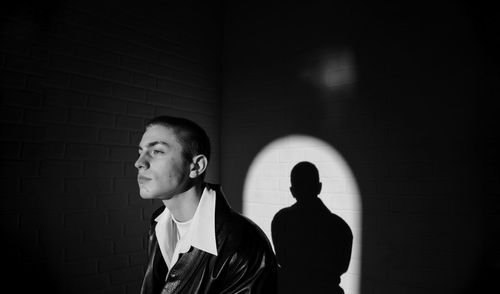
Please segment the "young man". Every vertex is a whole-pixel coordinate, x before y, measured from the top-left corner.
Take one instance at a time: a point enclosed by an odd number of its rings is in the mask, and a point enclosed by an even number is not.
[[[276,293],[276,281],[277,263],[269,242],[264,233],[252,222],[231,209],[218,186],[205,183],[204,178],[210,155],[210,141],[204,130],[192,121],[176,117],[162,116],[151,119],[146,125],[146,129],[139,146],[139,157],[135,164],[138,171],[138,181],[141,198],[146,199],[160,199],[164,205],[153,214],[149,233],[148,252],[149,260],[142,286],[141,293],[212,293],[216,294],[229,293]]]

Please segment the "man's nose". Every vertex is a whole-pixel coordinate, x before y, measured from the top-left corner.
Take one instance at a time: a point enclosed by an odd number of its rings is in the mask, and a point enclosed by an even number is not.
[[[139,157],[135,163],[135,167],[140,170],[141,169],[148,169],[149,167],[149,163],[146,157],[146,152],[143,152],[145,153],[139,155]]]

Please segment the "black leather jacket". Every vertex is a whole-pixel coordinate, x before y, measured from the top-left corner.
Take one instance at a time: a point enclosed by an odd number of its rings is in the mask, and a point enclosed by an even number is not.
[[[148,253],[149,259],[140,294],[195,293],[199,294],[260,293],[276,293],[277,267],[276,259],[269,242],[266,236],[258,226],[245,217],[232,210],[225,199],[219,186],[209,185],[216,193],[215,231],[218,255],[216,256],[193,247],[187,253],[182,254],[170,272],[169,276],[165,279],[168,269],[164,261],[156,239],[155,230],[156,223],[154,219],[166,208],[163,206],[153,213],[149,235]]]

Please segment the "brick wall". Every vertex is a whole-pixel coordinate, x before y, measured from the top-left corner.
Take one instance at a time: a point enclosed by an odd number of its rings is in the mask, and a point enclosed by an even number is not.
[[[243,194],[248,172],[260,152],[274,140],[294,134],[306,135],[321,139],[335,148],[348,164],[359,187],[362,211],[361,280],[360,293],[464,293],[485,288],[494,271],[498,272],[498,251],[489,251],[492,242],[488,241],[497,229],[491,224],[498,215],[497,209],[487,206],[494,201],[484,198],[479,169],[487,174],[494,169],[483,170],[478,162],[482,150],[478,110],[486,100],[486,91],[480,91],[483,66],[490,61],[483,58],[481,44],[476,37],[477,28],[470,18],[468,7],[450,5],[415,6],[317,1],[307,6],[267,4],[265,9],[257,5],[228,4],[225,26],[222,113],[221,178],[232,205],[245,212]],[[324,65],[336,71],[335,56],[352,56],[354,74],[349,84],[323,83],[321,72]],[[254,205],[270,206],[271,199],[254,200]],[[280,191],[268,191],[268,197],[280,196]],[[330,71],[329,77],[335,80],[335,75]]]
[[[165,114],[190,118],[204,126],[212,139],[214,152],[207,180],[219,182],[219,60],[220,32],[213,8],[194,2],[176,5],[147,1],[140,5],[119,1],[96,3],[85,1],[59,2],[51,4],[25,3],[2,9],[0,43],[1,127],[2,167],[1,182],[3,187],[0,208],[3,250],[8,259],[4,264],[12,268],[2,284],[29,289],[46,289],[51,293],[138,293],[145,262],[145,236],[151,211],[160,204],[140,199],[135,178],[136,172],[133,164],[145,120],[153,116]]]

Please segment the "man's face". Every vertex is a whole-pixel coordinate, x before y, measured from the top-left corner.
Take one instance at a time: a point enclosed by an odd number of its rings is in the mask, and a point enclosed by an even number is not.
[[[140,194],[143,199],[159,199],[163,200],[170,199],[174,196],[187,190],[190,182],[190,163],[185,160],[182,154],[182,147],[177,139],[176,135],[172,129],[159,125],[151,125],[145,132],[142,137],[139,147],[139,157],[134,165],[138,170],[138,182],[140,190]]]

